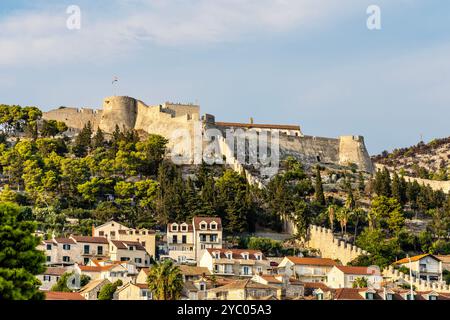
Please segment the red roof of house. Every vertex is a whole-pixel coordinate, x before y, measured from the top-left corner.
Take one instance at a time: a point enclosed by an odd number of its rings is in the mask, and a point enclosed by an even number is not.
[[[221,218],[215,217],[194,217],[193,220],[193,224],[195,229],[200,230],[200,223],[202,222],[206,222],[207,224],[207,229],[205,230],[211,230],[210,227],[210,223],[212,222],[216,222],[217,224],[217,229],[213,229],[216,230],[220,230],[222,229]]]
[[[338,264],[337,262],[331,259],[325,258],[302,257],[292,257],[290,256],[285,258],[289,259],[289,260],[296,265],[305,265],[324,266],[337,266]]]
[[[75,244],[75,241],[73,239],[67,238],[58,237],[53,239],[55,243],[56,242],[62,244]],[[50,241],[52,241],[51,239]]]
[[[409,259],[412,262],[418,261],[425,257],[430,256],[434,258],[439,261],[441,260],[437,257],[431,254],[421,254],[423,255],[412,256],[414,257],[406,258],[402,259],[395,262],[393,263],[396,264],[404,264],[409,263]]]
[[[73,236],[70,238],[72,238],[78,242],[87,243],[94,243],[103,244],[107,244],[109,243],[106,237],[99,237],[81,236]]]
[[[85,300],[85,299],[80,293],[74,292],[56,292],[48,291],[50,292],[45,292],[45,299],[48,300]]]
[[[253,124],[243,123],[223,122],[217,122],[215,123],[217,126],[226,127],[231,127],[248,128],[248,129],[252,128],[273,129],[296,130],[300,130],[300,126],[296,125],[284,125],[264,124]]]
[[[344,274],[363,275],[374,275],[376,272],[376,270],[371,269],[367,267],[351,266],[336,266],[336,268],[337,268],[343,272]]]
[[[136,248],[136,250],[145,251],[145,248],[141,243],[133,241],[112,240],[111,240],[112,244],[116,246],[119,249],[127,249],[131,246],[137,247]]]
[[[42,274],[45,275],[51,275],[60,276],[64,274],[64,273],[68,271],[66,268],[60,267],[47,267],[46,271]]]

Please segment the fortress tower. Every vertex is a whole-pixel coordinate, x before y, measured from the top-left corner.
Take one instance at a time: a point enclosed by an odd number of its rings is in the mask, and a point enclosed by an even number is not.
[[[112,96],[104,99],[103,104],[103,110],[99,126],[100,129],[108,133],[112,133],[115,129],[118,124],[121,130],[124,126],[127,129],[134,129],[137,117],[137,100],[129,97],[119,96]]]

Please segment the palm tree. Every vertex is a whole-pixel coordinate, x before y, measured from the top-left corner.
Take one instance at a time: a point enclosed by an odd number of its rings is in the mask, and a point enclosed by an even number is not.
[[[367,278],[363,277],[359,277],[355,279],[353,283],[353,288],[366,288],[368,287],[368,283]]]
[[[163,262],[157,263],[150,269],[147,281],[149,288],[152,292],[155,300],[176,300],[180,298],[183,286],[183,281],[181,272],[178,266],[174,265],[171,260],[166,260]]]
[[[351,218],[352,212],[347,208],[344,207],[339,209],[338,210],[336,213],[336,217],[340,224],[341,230],[342,235],[346,235],[346,227],[350,218]]]
[[[355,226],[354,233],[354,239],[356,240],[358,228],[358,225],[359,223],[364,221],[367,217],[367,215],[365,211],[361,208],[357,208],[353,211],[353,215],[352,215],[354,222]]]
[[[328,216],[330,224],[330,227],[333,233],[334,230],[334,223],[336,210],[336,206],[334,205],[330,205],[328,208]]]

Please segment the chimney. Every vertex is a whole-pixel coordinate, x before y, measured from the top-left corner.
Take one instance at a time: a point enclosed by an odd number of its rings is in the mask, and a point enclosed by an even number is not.
[[[253,117],[250,117],[250,124],[253,124],[254,122],[254,121]]]

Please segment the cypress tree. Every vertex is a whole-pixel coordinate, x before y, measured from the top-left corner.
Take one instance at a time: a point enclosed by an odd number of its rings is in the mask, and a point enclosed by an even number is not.
[[[322,181],[321,176],[321,171],[319,166],[316,166],[315,188],[315,201],[321,205],[326,205],[326,202],[324,194]]]

